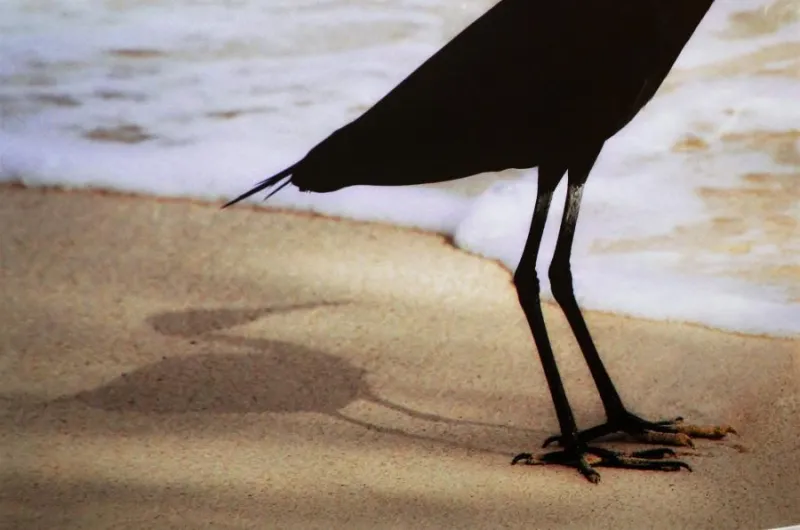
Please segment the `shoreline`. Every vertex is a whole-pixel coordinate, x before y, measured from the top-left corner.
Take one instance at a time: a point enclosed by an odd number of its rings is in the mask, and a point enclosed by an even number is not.
[[[313,211],[279,206],[266,206],[245,202],[236,205],[236,209],[266,215],[272,214],[295,215],[303,218],[322,219],[334,222],[372,225],[406,231],[410,233],[441,238],[454,251],[495,264],[508,273],[510,282],[513,274],[501,260],[480,255],[457,246],[451,234],[404,225],[398,225],[378,220],[364,220],[335,215],[324,214]],[[0,192],[4,190],[87,195],[133,200],[149,201],[167,204],[189,204],[197,206],[212,208],[219,211],[227,199],[223,198],[217,200],[186,197],[153,195],[142,192],[133,192],[104,188],[73,187],[54,185],[40,185],[30,186],[18,181],[0,182]],[[717,328],[703,323],[673,319],[661,319],[600,309],[585,309],[595,313],[642,321],[680,324],[706,330],[730,334],[734,336],[770,339],[770,340],[793,341],[800,340],[800,336],[771,335],[767,333],[753,333]],[[557,307],[553,300],[545,299],[541,302]]]

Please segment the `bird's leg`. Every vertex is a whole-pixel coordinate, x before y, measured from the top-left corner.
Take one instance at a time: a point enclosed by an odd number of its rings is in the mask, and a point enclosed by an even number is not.
[[[638,417],[626,409],[596,349],[574,295],[570,261],[571,251],[584,185],[595,159],[597,155],[569,169],[567,199],[553,258],[549,271],[552,294],[565,314],[587,363],[601,398],[607,418],[607,423],[589,429],[578,434],[580,442],[587,442],[599,437],[616,432],[624,432],[641,442],[682,446],[693,446],[692,437],[718,439],[736,431],[728,425],[714,426],[702,426],[683,424],[681,417],[673,420],[651,422]],[[555,440],[564,443],[563,436],[554,436],[545,441],[544,447]]]
[[[678,461],[664,459],[675,455],[669,449],[645,451],[627,455],[617,452],[588,446],[579,438],[577,428],[552,350],[546,329],[540,303],[539,283],[535,267],[540,243],[554,189],[564,172],[545,166],[540,168],[539,183],[534,213],[529,233],[520,262],[514,275],[514,282],[522,309],[530,326],[553,401],[561,432],[560,440],[565,449],[536,457],[528,453],[521,453],[512,460],[512,464],[521,463],[532,464],[556,464],[576,467],[590,482],[597,483],[601,476],[592,466],[606,466],[669,471],[676,471],[688,465]]]

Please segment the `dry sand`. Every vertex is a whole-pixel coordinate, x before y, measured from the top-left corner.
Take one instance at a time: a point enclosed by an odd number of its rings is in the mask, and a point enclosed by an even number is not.
[[[453,249],[440,237],[390,227],[242,208],[220,212],[214,204],[0,187],[0,312],[0,527],[5,528],[486,528],[763,528],[800,522],[800,342],[739,336],[682,324],[643,321],[587,311],[587,320],[624,397],[636,411],[653,418],[681,414],[696,422],[731,422],[742,434],[722,442],[700,441],[696,450],[681,451],[696,472],[664,473],[603,469],[601,484],[594,487],[569,468],[508,466],[513,453],[535,449],[557,426],[545,382],[507,271],[496,264]],[[558,309],[545,305],[553,340],[581,426],[599,422],[603,416],[578,350]]]

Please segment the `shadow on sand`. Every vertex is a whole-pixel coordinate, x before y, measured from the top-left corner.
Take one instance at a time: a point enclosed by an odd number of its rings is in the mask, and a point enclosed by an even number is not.
[[[152,328],[165,335],[181,337],[194,344],[210,343],[235,349],[237,353],[204,353],[165,357],[159,361],[122,375],[102,386],[70,397],[97,409],[155,414],[214,413],[228,414],[313,412],[327,415],[370,430],[472,450],[508,455],[488,447],[477,447],[438,437],[418,435],[394,428],[381,426],[345,415],[340,411],[356,400],[362,400],[386,407],[414,419],[451,425],[480,427],[508,435],[509,431],[528,432],[522,429],[495,424],[453,419],[417,411],[386,400],[374,394],[365,380],[366,371],[339,357],[288,342],[240,337],[223,331],[275,314],[300,310],[311,310],[343,304],[341,302],[289,306],[281,308],[185,310],[154,315],[147,320]],[[542,433],[528,433],[537,439]]]

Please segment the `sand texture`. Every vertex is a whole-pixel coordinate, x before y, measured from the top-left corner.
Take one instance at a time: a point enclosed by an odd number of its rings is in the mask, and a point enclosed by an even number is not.
[[[587,322],[625,400],[638,412],[653,419],[680,414],[698,423],[724,422],[736,425],[741,435],[721,442],[702,441],[680,453],[696,472],[664,473],[603,469],[601,485],[592,486],[571,468],[509,466],[515,452],[535,449],[557,426],[548,391],[508,272],[495,263],[453,249],[443,238],[403,229],[242,207],[222,212],[214,205],[89,193],[2,187],[0,193],[0,522],[2,529],[153,528],[763,528],[800,522],[800,341],[745,337],[682,324],[650,322],[587,311]],[[604,419],[590,377],[562,315],[554,305],[544,305],[551,336],[579,423],[585,428]]]

